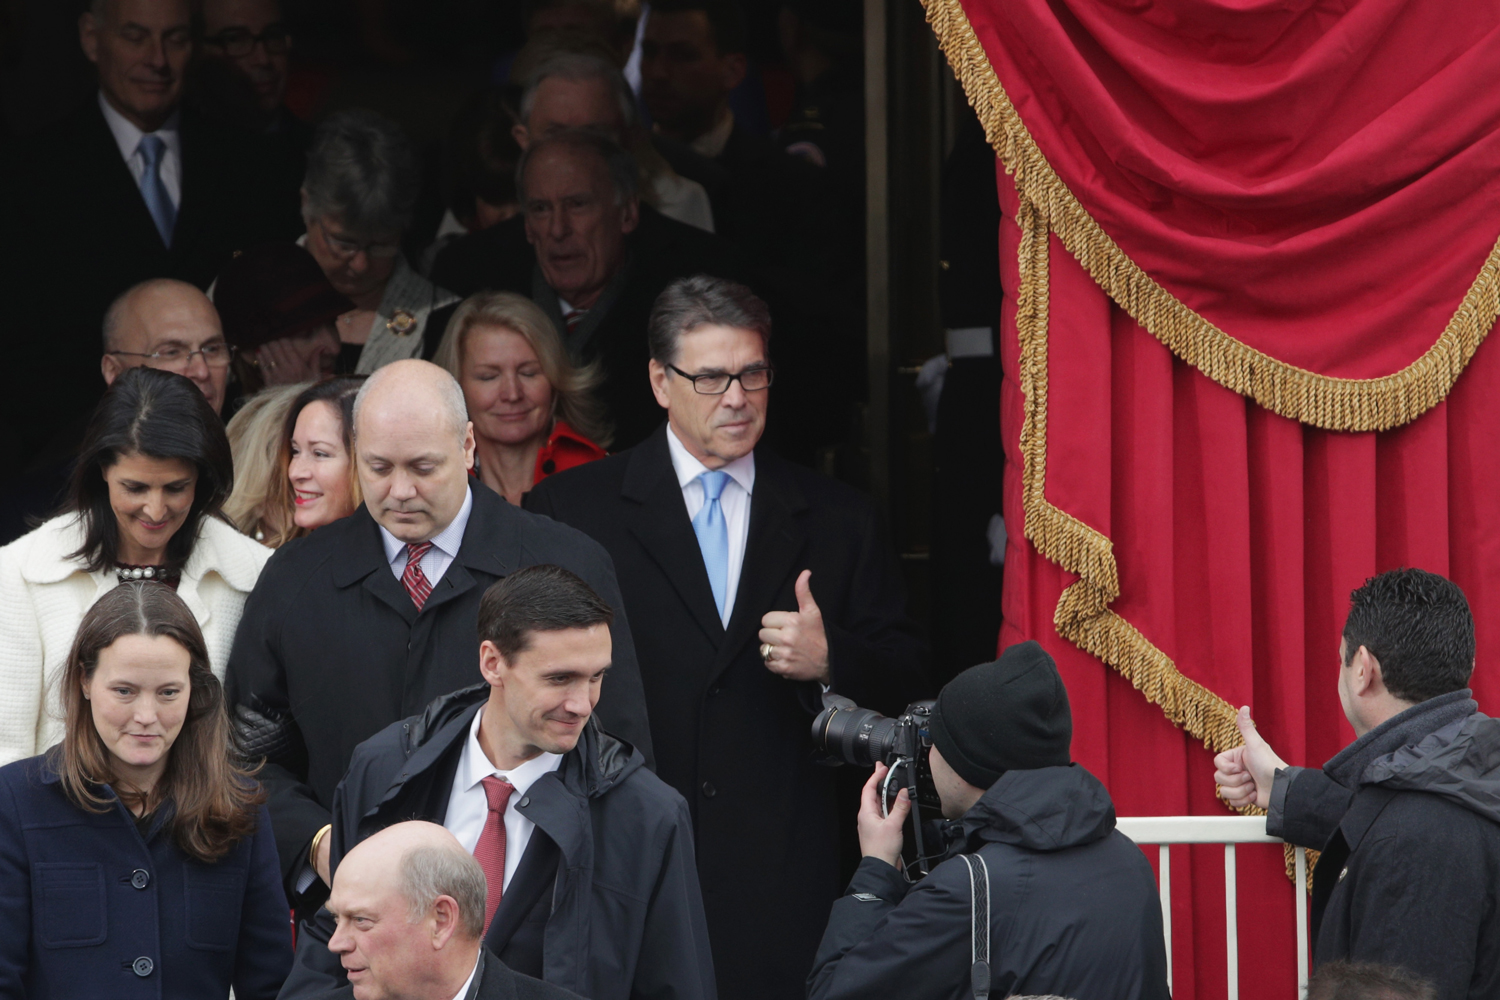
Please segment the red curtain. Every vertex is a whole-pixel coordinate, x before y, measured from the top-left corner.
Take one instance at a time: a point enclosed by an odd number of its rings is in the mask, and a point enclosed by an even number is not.
[[[1407,564],[1446,574],[1463,586],[1479,623],[1475,696],[1492,712],[1500,682],[1500,347],[1485,339],[1500,307],[1495,240],[1500,228],[1500,7],[1407,0],[1296,1],[928,0],[930,20],[1001,156],[1003,433],[1007,449],[1006,516],[1010,534],[1001,646],[1034,637],[1058,659],[1075,715],[1074,757],[1108,784],[1120,815],[1226,814],[1213,792],[1211,748],[1236,742],[1228,717],[1242,703],[1287,760],[1318,766],[1353,738],[1335,694],[1337,646],[1350,591],[1379,571]],[[1253,1000],[1295,996],[1293,898],[1279,848],[1239,850],[1240,995]],[[1181,999],[1226,995],[1222,849],[1174,850],[1174,994]]]

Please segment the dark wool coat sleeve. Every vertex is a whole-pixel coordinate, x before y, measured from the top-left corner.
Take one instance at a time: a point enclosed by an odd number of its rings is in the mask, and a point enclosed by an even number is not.
[[[1318,768],[1290,767],[1276,771],[1267,818],[1267,833],[1306,848],[1321,850],[1332,836],[1348,808],[1353,794]]]
[[[268,809],[262,805],[258,812],[256,829],[252,839],[250,863],[240,922],[240,935],[236,951],[233,987],[235,996],[244,1000],[274,1000],[292,966],[292,945],[286,897],[282,887],[274,834]]]
[[[294,613],[291,607],[298,591],[287,561],[287,548],[273,555],[248,598],[232,647],[225,678],[226,703],[232,706],[246,705],[286,721],[294,749],[281,759],[267,760],[258,776],[268,796],[268,806],[275,816],[275,838],[285,891],[291,897],[298,873],[303,869],[313,835],[330,821],[330,812],[317,801],[310,788],[294,769],[297,750],[305,745],[289,700],[279,626],[286,615]]]
[[[693,831],[686,801],[674,795],[672,818],[660,827],[664,836],[657,877],[648,905],[631,993],[632,1000],[715,1000],[716,990],[710,946],[693,848]]]

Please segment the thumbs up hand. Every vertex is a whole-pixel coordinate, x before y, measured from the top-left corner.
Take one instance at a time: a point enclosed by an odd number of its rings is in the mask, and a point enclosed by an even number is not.
[[[762,657],[768,669],[791,680],[829,683],[828,646],[821,612],[810,590],[811,570],[803,570],[794,586],[798,607],[796,612],[772,611],[764,615],[759,635]]]
[[[1240,709],[1236,721],[1245,744],[1215,756],[1215,779],[1221,796],[1231,807],[1240,808],[1251,805],[1268,808],[1275,771],[1288,766],[1258,733],[1247,706]]]

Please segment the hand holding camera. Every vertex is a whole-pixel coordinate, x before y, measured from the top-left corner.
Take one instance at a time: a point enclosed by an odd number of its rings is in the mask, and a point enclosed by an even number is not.
[[[885,763],[877,762],[872,774],[863,787],[857,825],[862,857],[875,857],[899,869],[904,841],[903,827],[912,807],[906,787],[900,790],[887,813],[884,807],[882,785],[889,770]]]

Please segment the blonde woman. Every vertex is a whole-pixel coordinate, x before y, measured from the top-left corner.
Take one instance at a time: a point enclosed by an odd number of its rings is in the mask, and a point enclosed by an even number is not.
[[[279,464],[287,412],[295,398],[312,383],[301,382],[288,385],[268,387],[250,397],[226,425],[234,464],[234,488],[224,507],[224,514],[245,534],[265,544],[272,538],[282,536],[290,525],[288,505],[281,501],[285,468]]]
[[[267,390],[255,396],[231,423],[230,434],[234,447],[236,476],[234,492],[224,510],[240,529],[273,549],[354,512],[362,501],[352,456],[352,406],[363,377],[337,377],[314,384],[304,384]],[[234,424],[248,413],[245,424],[237,429]]]
[[[596,366],[573,367],[557,329],[537,305],[518,294],[503,292],[482,292],[463,301],[450,320],[434,360],[453,374],[463,390],[476,438],[476,476],[516,506],[536,482],[554,473],[603,457],[612,435],[603,415],[603,407],[591,392],[602,378]]]

